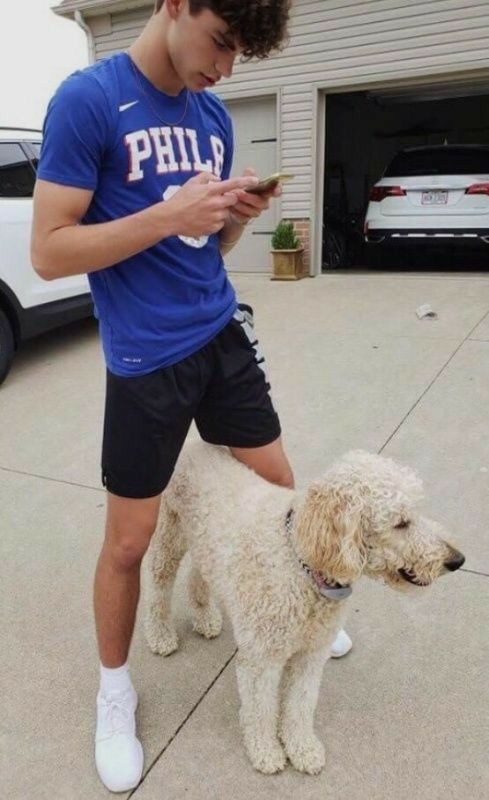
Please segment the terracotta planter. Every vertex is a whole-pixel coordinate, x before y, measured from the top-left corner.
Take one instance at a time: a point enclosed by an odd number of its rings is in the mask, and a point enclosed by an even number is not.
[[[273,273],[272,280],[298,280],[305,277],[303,267],[303,248],[292,250],[272,250],[273,266]]]

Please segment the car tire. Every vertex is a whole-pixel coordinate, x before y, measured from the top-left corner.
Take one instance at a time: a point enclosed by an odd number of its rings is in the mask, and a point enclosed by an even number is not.
[[[15,349],[15,344],[13,332],[9,321],[4,312],[0,308],[0,385],[4,381],[10,369],[13,360]]]

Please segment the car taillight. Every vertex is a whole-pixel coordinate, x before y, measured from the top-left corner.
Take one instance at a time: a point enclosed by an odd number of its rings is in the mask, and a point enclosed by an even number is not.
[[[381,202],[385,197],[406,196],[406,191],[399,186],[374,186],[371,191],[369,199],[373,202]]]
[[[489,183],[478,183],[472,185],[465,190],[465,194],[474,195],[489,195]]]

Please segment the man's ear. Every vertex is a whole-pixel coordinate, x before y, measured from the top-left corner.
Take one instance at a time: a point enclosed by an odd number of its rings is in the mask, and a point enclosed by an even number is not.
[[[295,532],[299,553],[311,569],[318,571],[334,581],[344,584],[349,584],[360,576],[366,561],[366,549],[363,539],[362,514],[362,504],[357,499],[353,500],[339,491],[316,483],[308,489],[302,508],[298,512]]]
[[[172,19],[176,19],[180,12],[180,8],[182,4],[182,0],[163,0],[161,7],[165,7],[168,15]]]
[[[163,5],[165,5],[168,13],[170,17],[174,20],[178,18],[183,8],[185,0],[164,0]]]

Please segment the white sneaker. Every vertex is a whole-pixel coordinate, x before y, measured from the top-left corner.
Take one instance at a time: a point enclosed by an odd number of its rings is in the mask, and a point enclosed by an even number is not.
[[[97,771],[104,785],[112,792],[124,792],[137,786],[141,779],[144,759],[142,745],[136,736],[135,713],[138,702],[137,694],[132,686],[124,692],[115,691],[103,696],[99,690],[97,697],[97,722],[95,756]]]
[[[336,658],[341,657],[345,655],[351,650],[352,646],[352,641],[346,632],[342,629],[340,629],[335,640],[334,641],[331,646],[331,657]]]

